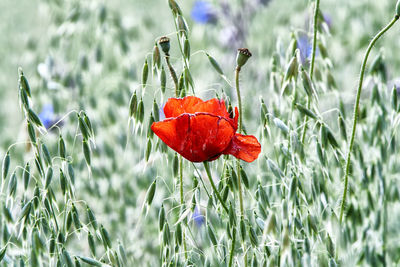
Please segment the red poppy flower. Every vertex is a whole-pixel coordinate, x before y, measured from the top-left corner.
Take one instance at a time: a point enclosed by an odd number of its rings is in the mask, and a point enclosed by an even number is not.
[[[254,161],[258,156],[261,150],[261,146],[254,136],[236,133],[238,121],[238,109],[235,107],[235,118],[230,117],[223,100],[215,99],[204,101],[199,98],[193,96],[189,96],[181,99],[177,98],[170,98],[165,105],[164,112],[166,119],[162,121],[153,123],[151,128],[156,135],[171,148],[190,161],[195,162],[211,161],[216,159],[223,154],[230,154],[238,158],[248,162]]]

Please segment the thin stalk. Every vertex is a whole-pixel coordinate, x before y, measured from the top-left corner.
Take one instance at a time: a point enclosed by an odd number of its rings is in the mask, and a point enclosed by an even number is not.
[[[311,63],[309,73],[311,81],[312,80],[314,69],[315,60],[316,48],[318,29],[317,23],[318,21],[318,14],[319,10],[320,0],[316,0],[315,8],[314,10],[313,29],[313,42],[312,46]]]
[[[399,15],[395,15],[391,22],[380,31],[372,40],[369,44],[364,57],[361,68],[360,73],[359,80],[355,102],[354,106],[353,119],[353,123],[350,142],[348,147],[347,156],[345,167],[344,187],[341,204],[340,213],[340,217],[339,221],[342,222],[344,209],[345,205],[348,186],[348,180],[350,167],[351,155],[352,148],[353,148],[358,116],[360,99],[365,71],[367,61],[370,53],[373,47],[380,37],[387,31],[392,27],[399,18]]]
[[[311,60],[309,72],[310,79],[312,82],[313,77],[315,61],[316,48],[318,29],[317,25],[318,19],[318,14],[319,10],[320,0],[316,0],[314,12],[313,25],[313,42],[312,47]],[[307,132],[308,116],[306,116],[304,120],[304,126],[302,134],[301,143],[304,144],[306,132]],[[310,109],[311,105],[311,96],[308,96],[307,101],[307,108]]]
[[[180,201],[181,207],[183,210],[184,206],[184,202],[183,185],[183,163],[182,156],[179,156],[179,171],[180,189]],[[182,229],[184,251],[185,259],[187,260],[188,258],[186,241],[185,236],[185,228]]]
[[[383,184],[383,189],[384,187],[383,194],[383,223],[382,236],[382,240],[383,244],[382,245],[383,259],[384,267],[386,264],[387,244],[387,240],[388,224],[387,222],[388,218],[387,210],[386,183],[385,178],[384,177]]]
[[[240,90],[239,83],[239,75],[241,68],[237,65],[235,72],[235,80],[237,96],[238,100],[239,112],[239,117],[238,132],[241,133],[242,129],[242,117],[243,115],[242,110],[242,106]],[[237,167],[238,187],[239,195],[240,213],[240,217],[242,221],[244,218],[244,211],[243,202],[242,187],[241,183],[240,166],[240,161],[241,160],[237,159]],[[244,258],[244,265],[247,267],[247,253],[245,253]],[[245,252],[244,242],[242,240],[243,252]]]
[[[242,117],[243,115],[242,110],[242,106],[240,90],[239,85],[239,75],[241,68],[238,66],[235,71],[235,77],[236,89],[238,101],[239,111],[238,131],[240,134],[242,130]]]
[[[208,162],[209,161],[204,161],[203,163],[208,177],[209,179],[214,192],[216,195],[222,206],[227,213],[229,213],[229,211],[226,205],[223,201],[221,196],[220,196],[219,192],[216,187],[212,177]]]
[[[233,231],[232,243],[231,248],[229,262],[229,267],[232,267],[233,259],[234,252],[235,248],[236,236],[236,231]]]

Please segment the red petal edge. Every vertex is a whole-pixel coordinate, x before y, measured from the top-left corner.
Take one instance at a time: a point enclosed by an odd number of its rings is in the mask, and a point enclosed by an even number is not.
[[[208,113],[214,115],[223,117],[229,119],[229,114],[227,111],[226,106],[224,101],[219,99],[215,98],[205,101],[197,97],[193,96],[188,96],[183,98],[169,98],[166,103],[164,107],[164,113],[167,118],[173,117],[177,117],[185,113],[192,114],[199,112],[204,113]]]
[[[238,158],[247,162],[251,162],[257,159],[261,151],[261,146],[256,137],[255,137],[251,135],[244,135],[236,133],[233,137],[231,143],[228,147],[224,152],[224,154],[230,154]]]

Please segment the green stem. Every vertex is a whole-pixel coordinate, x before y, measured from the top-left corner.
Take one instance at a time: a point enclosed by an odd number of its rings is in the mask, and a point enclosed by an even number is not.
[[[239,119],[238,132],[241,133],[242,131],[242,117],[243,115],[242,110],[241,93],[240,95],[239,79],[240,67],[237,67],[235,73],[236,89],[238,101],[239,109]],[[239,192],[240,210],[241,216],[243,219],[244,214],[243,201],[240,172],[240,163],[238,159],[237,161],[237,168],[238,186]]]
[[[229,262],[229,267],[232,267],[233,259],[234,252],[235,248],[236,236],[236,231],[233,231],[232,243],[231,248]]]
[[[180,197],[181,205],[185,204],[184,203],[183,185],[183,177],[182,156],[179,156],[179,173],[180,189]]]
[[[241,133],[242,129],[242,117],[243,115],[242,110],[242,106],[240,90],[239,85],[239,75],[241,68],[238,66],[237,65],[235,72],[235,77],[236,89],[238,101],[239,111],[239,117],[238,128],[238,132]]]
[[[179,156],[179,171],[180,189],[180,200],[181,208],[184,209],[184,203],[183,184],[183,163],[182,156]],[[188,257],[187,248],[185,234],[185,228],[183,228],[182,231],[183,231],[182,236],[183,240],[184,252],[185,258],[187,261]]]
[[[383,184],[383,224],[382,235],[382,239],[383,245],[382,243],[383,259],[384,267],[386,264],[387,244],[387,234],[388,226],[387,219],[388,221],[387,206],[386,187],[386,180],[384,177]]]
[[[235,72],[235,79],[237,96],[238,100],[239,112],[239,119],[238,132],[241,133],[242,131],[242,117],[243,115],[242,110],[242,106],[240,90],[239,81],[239,75],[241,68],[237,65]],[[243,200],[241,180],[240,169],[240,161],[241,160],[237,159],[237,167],[238,187],[239,195],[240,213],[240,217],[242,221],[244,218],[244,213]],[[244,263],[245,267],[247,267],[247,253],[245,253],[244,258]],[[245,245],[243,241],[242,242],[243,252],[245,252]]]
[[[352,148],[353,148],[358,116],[360,99],[365,71],[366,65],[370,52],[377,41],[382,35],[392,27],[399,18],[399,15],[395,15],[391,22],[380,31],[372,40],[369,44],[364,57],[361,68],[356,98],[354,106],[353,119],[353,123],[351,137],[350,142],[348,147],[347,156],[345,167],[344,186],[343,194],[341,203],[340,214],[340,223],[342,222],[344,209],[345,205],[348,186],[348,180],[350,167],[351,155]]]
[[[318,21],[318,16],[319,10],[320,0],[316,0],[315,8],[314,10],[313,29],[313,42],[311,58],[311,63],[309,73],[311,81],[313,77],[313,76],[315,60],[316,48],[317,41],[318,27],[317,23]]]
[[[213,180],[209,166],[208,161],[204,161],[203,163],[208,177],[209,179],[214,192],[216,195],[222,206],[227,213],[229,213],[229,211],[226,205],[223,201],[222,198],[219,193],[217,189]]]
[[[313,25],[313,40],[311,58],[311,62],[309,72],[310,79],[312,82],[313,77],[315,61],[316,48],[318,29],[318,24],[317,26],[318,18],[318,14],[319,10],[320,0],[316,0],[314,12]],[[307,130],[308,118],[307,115],[304,120],[303,132],[302,133],[301,143],[304,144],[306,134]],[[307,103],[307,108],[310,109],[311,105],[311,98],[312,97],[308,96]]]
[[[243,115],[242,110],[242,99],[240,95],[239,78],[240,66],[236,67],[235,76],[236,86],[236,90],[239,106],[239,125],[238,130],[240,134],[242,131],[242,119]],[[243,204],[242,187],[242,183],[240,175],[240,162],[238,158],[237,163],[237,174],[238,180],[239,194],[240,214],[240,215],[243,220],[244,213]]]

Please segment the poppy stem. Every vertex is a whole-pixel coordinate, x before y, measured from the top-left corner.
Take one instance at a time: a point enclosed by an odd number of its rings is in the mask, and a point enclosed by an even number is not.
[[[320,0],[316,0],[314,12],[313,25],[313,40],[311,56],[311,60],[309,74],[311,82],[313,78],[313,77],[315,61],[316,47],[318,30],[318,24],[317,26],[319,9]],[[306,134],[307,130],[308,116],[306,116],[304,120],[303,132],[302,133],[301,143],[304,144]],[[311,105],[311,96],[308,96],[307,101],[307,108],[310,109]]]
[[[241,68],[240,66],[237,66],[235,72],[235,80],[237,96],[238,100],[239,112],[239,119],[238,132],[241,133],[242,131],[242,117],[243,115],[242,110],[242,106],[240,90],[239,81],[239,75]],[[237,167],[238,187],[239,195],[240,213],[240,217],[242,221],[244,218],[244,212],[243,201],[241,176],[240,167],[240,161],[241,160],[237,159]],[[247,267],[247,253],[245,253],[244,258],[244,265]],[[245,252],[244,240],[242,240],[243,252]]]
[[[241,93],[240,95],[239,79],[240,67],[238,66],[237,65],[235,73],[236,89],[238,101],[239,111],[239,119],[238,132],[241,133],[242,131],[242,117],[243,115],[242,110]],[[240,162],[238,158],[237,163],[237,173],[238,181],[239,199],[240,205],[241,217],[243,220],[244,214],[243,202],[242,189],[241,183],[240,166]]]
[[[242,106],[240,90],[239,83],[239,75],[241,68],[238,66],[237,65],[235,72],[235,77],[236,91],[238,100],[239,112],[239,113],[238,132],[241,133],[242,129],[242,117],[243,115],[242,110]]]
[[[222,206],[227,213],[229,213],[229,211],[226,205],[223,201],[221,196],[220,196],[219,192],[216,187],[212,177],[208,162],[209,161],[204,161],[203,163],[208,177],[209,179],[214,192],[216,195]]]
[[[365,71],[367,61],[370,53],[373,47],[379,38],[388,30],[394,25],[397,20],[399,20],[399,15],[396,14],[389,24],[382,29],[372,40],[369,44],[364,57],[361,68],[360,73],[358,87],[354,106],[353,119],[353,123],[350,142],[348,147],[347,156],[345,167],[344,186],[340,210],[340,215],[339,219],[340,223],[342,222],[344,209],[346,200],[346,196],[348,187],[348,180],[350,168],[351,154],[352,148],[353,148],[358,116],[360,99]]]

